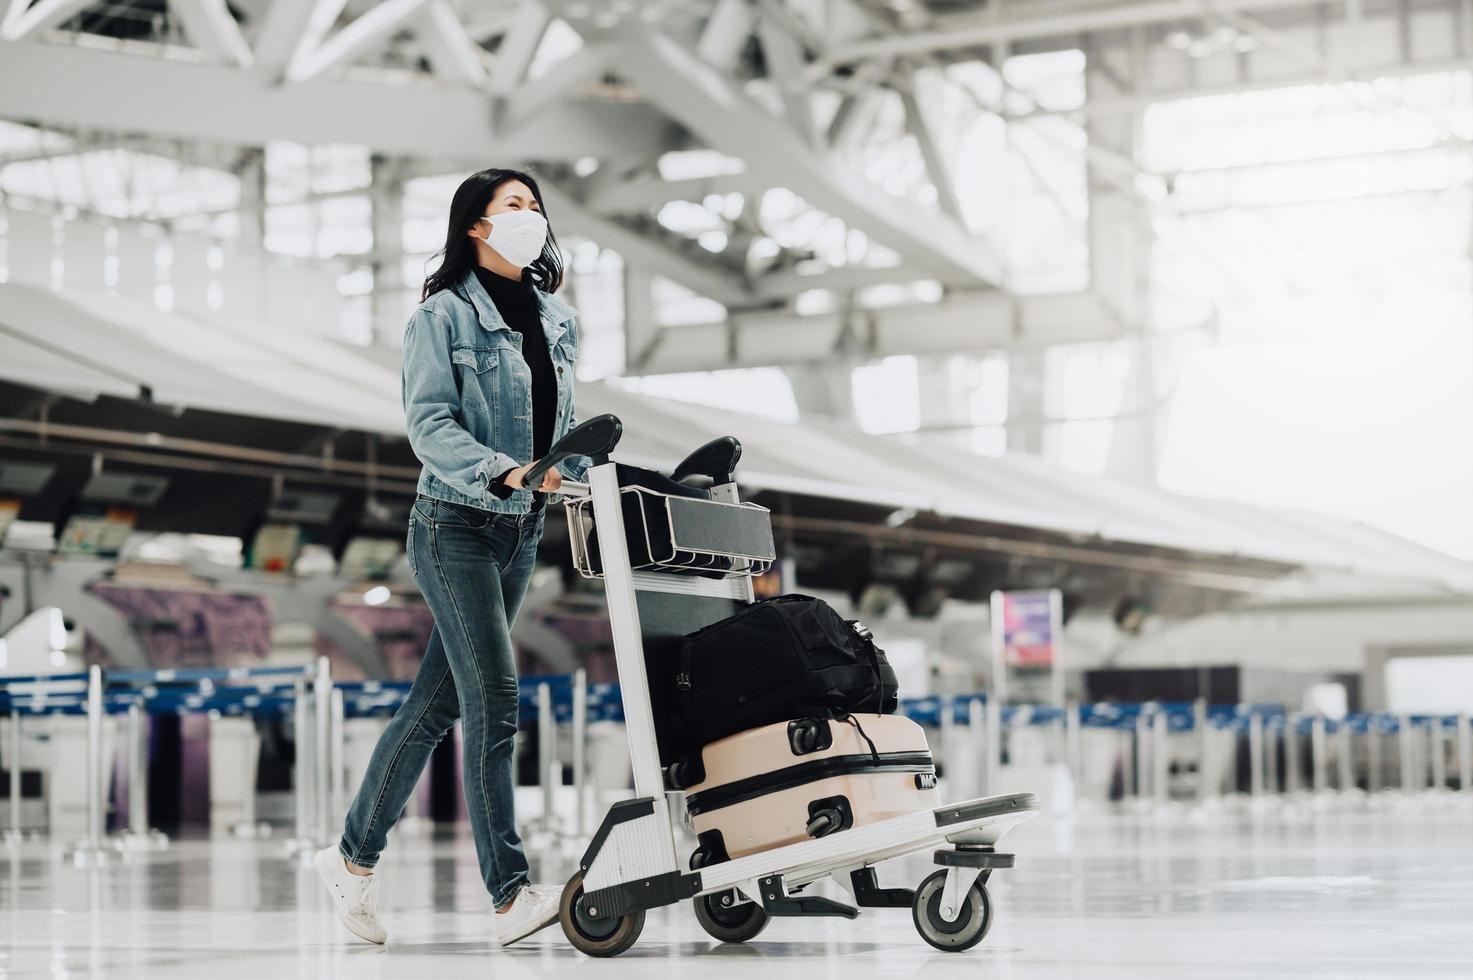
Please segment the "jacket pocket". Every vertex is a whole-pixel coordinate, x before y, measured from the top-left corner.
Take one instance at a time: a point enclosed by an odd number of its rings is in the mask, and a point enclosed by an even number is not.
[[[578,355],[578,340],[573,330],[569,329],[564,331],[556,346],[561,352],[568,363],[576,362]]]
[[[499,359],[499,348],[460,346],[453,349],[451,353],[451,363],[468,367],[476,373],[481,374],[496,367]]]

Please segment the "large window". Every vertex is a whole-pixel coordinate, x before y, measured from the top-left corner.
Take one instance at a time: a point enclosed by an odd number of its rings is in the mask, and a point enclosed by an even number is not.
[[[1319,85],[1186,100],[1154,106],[1147,114],[1144,147],[1148,167],[1175,175],[1173,192],[1158,212],[1154,278],[1157,325],[1166,330],[1200,325],[1217,340],[1184,356],[1164,446],[1161,477],[1172,488],[1326,511],[1367,521],[1466,557],[1473,557],[1473,452],[1473,312],[1469,230],[1473,225],[1473,160],[1464,141],[1473,136],[1473,74],[1457,71],[1363,84]]]

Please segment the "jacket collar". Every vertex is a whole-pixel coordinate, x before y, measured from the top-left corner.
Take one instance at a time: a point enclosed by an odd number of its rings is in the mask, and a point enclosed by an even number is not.
[[[487,330],[511,329],[501,316],[495,304],[473,270],[466,273],[456,290],[471,300],[476,311],[480,325]],[[564,301],[533,284],[532,288],[538,300],[540,312],[549,346],[555,346],[566,328],[565,324],[576,316],[576,310]]]

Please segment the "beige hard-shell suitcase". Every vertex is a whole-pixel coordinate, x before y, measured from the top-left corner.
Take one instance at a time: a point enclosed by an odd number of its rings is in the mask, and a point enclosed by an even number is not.
[[[691,862],[696,867],[818,837],[940,806],[934,765],[923,728],[908,718],[895,715],[857,714],[849,720],[802,719],[755,728],[708,744],[700,753],[705,778],[687,788],[686,807],[701,843]]]

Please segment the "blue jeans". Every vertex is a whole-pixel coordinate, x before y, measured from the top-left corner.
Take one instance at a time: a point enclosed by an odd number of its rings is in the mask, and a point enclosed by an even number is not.
[[[514,738],[518,729],[518,684],[510,629],[527,589],[543,528],[545,507],[526,514],[499,514],[419,496],[411,511],[407,544],[409,565],[436,620],[424,656],[406,699],[376,744],[367,772],[347,814],[339,848],[348,862],[373,868],[437,744],[460,718],[464,743],[462,785],[483,881],[497,906],[505,905],[529,879],[528,865],[514,819]]]

